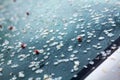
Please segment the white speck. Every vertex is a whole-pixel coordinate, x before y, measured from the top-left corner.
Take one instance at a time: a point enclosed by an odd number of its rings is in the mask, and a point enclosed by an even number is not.
[[[45,45],[43,47],[45,48],[49,45]]]
[[[85,50],[82,52],[86,53],[89,51]]]
[[[54,46],[58,44],[58,42],[54,42],[50,44],[50,46]]]
[[[7,62],[7,66],[8,65],[12,64],[12,60],[10,60]]]
[[[18,76],[21,77],[25,77],[24,72],[22,71],[18,73]]]
[[[93,65],[95,63],[92,61],[90,61],[89,64]]]
[[[61,41],[60,44],[56,46],[57,50],[62,49],[60,48],[64,45],[63,44]]]
[[[34,80],[42,80],[40,79],[42,78],[38,77]]]
[[[14,68],[20,66],[18,64],[15,64],[11,65],[11,68]]]
[[[45,56],[44,59],[48,59],[49,56]]]
[[[80,62],[78,61],[74,61],[74,64],[77,66],[81,65],[80,64]]]
[[[115,35],[112,33],[108,33],[108,35],[107,33],[108,37],[113,37]]]
[[[77,77],[77,75],[72,76],[75,77]]]
[[[77,17],[78,15],[78,13],[74,13],[73,16],[73,17]]]
[[[74,61],[74,63],[73,70],[76,71],[80,68],[77,67],[80,65],[80,62],[78,61]]]
[[[40,53],[44,53],[44,50],[42,49],[39,50]]]
[[[63,54],[61,54],[62,59],[64,57],[66,56]]]
[[[41,69],[39,69],[34,72],[36,73],[42,73],[44,71]]]
[[[71,57],[75,57],[75,55],[73,54],[71,55],[69,56]]]
[[[78,53],[78,50],[74,50],[73,53]]]
[[[28,78],[28,80],[34,80],[33,77],[29,77],[31,78]]]
[[[15,74],[12,78],[12,79],[9,80],[17,80],[17,78]]]
[[[4,71],[3,70],[3,68],[0,68],[0,72]]]
[[[52,80],[52,77],[50,75],[44,74],[43,80]]]
[[[104,40],[106,38],[102,37],[97,38],[100,40]]]
[[[5,40],[3,44],[2,45],[2,46],[10,44],[9,43],[9,41],[7,40]]]

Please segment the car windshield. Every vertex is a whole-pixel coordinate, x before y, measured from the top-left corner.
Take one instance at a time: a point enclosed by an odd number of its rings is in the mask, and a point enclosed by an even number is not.
[[[0,0],[0,79],[3,80],[60,80],[69,80],[73,77],[77,77],[77,73],[81,71],[90,62],[91,65],[95,63],[92,61],[98,54],[102,54],[104,57],[111,52],[105,53],[104,49],[117,39],[120,35],[120,0]],[[113,48],[117,48],[115,44]]]

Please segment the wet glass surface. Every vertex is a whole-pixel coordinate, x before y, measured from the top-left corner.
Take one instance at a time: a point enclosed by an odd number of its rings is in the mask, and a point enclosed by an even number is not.
[[[0,80],[16,80],[28,80],[32,80],[32,78],[36,80],[46,80],[50,79],[57,80],[69,80],[79,72],[83,67],[89,63],[94,64],[91,60],[95,58],[97,55],[102,53],[104,57],[107,54],[102,51],[120,36],[120,0],[92,0],[91,1],[85,0],[84,1],[80,0],[18,0],[14,1],[10,0],[0,0]]]

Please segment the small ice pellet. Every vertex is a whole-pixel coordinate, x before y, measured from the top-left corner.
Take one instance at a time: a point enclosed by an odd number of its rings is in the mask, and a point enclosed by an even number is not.
[[[106,38],[102,37],[97,38],[100,40],[104,40]]]
[[[21,77],[25,77],[24,72],[22,71],[20,72],[19,72],[18,76]]]

